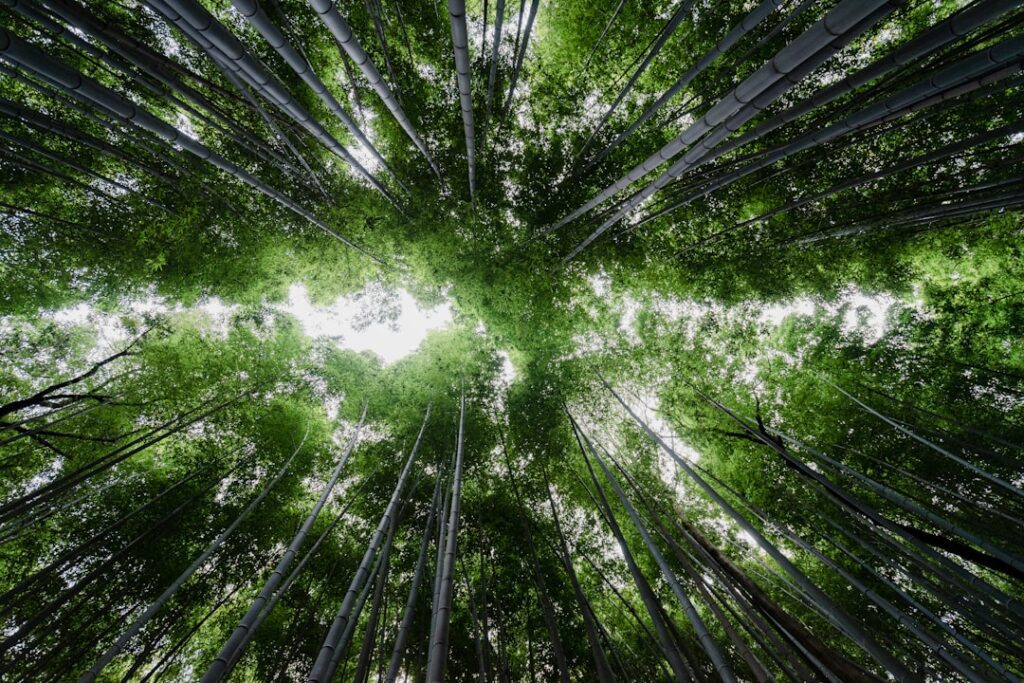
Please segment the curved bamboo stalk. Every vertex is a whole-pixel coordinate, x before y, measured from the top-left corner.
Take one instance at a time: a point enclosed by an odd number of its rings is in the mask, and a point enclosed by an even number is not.
[[[109,533],[164,497],[206,471],[209,467],[204,467],[183,478],[162,491],[142,504],[103,527],[84,541],[60,554],[50,562],[40,569],[25,577],[15,585],[0,595],[0,604],[6,604],[23,593],[29,587],[58,568],[79,556],[100,541]],[[5,606],[0,615],[4,615],[10,612],[10,608]]]
[[[299,176],[294,166],[275,149],[232,118],[220,107],[204,94],[184,81],[182,77],[201,82],[217,91],[207,80],[157,53],[147,45],[118,32],[102,18],[88,11],[76,2],[69,0],[40,0],[49,11],[79,30],[87,33],[107,47],[109,52],[99,51],[71,31],[60,27],[61,35],[110,67],[126,75],[142,88],[202,121],[235,142],[239,146],[294,177]],[[32,8],[23,0],[2,0],[19,10]],[[153,84],[154,80],[163,85],[166,90],[162,90]]]
[[[1003,489],[1020,497],[1024,497],[1024,490],[993,475],[936,444],[930,440],[921,436],[873,408],[835,384],[825,378],[824,381],[857,405],[862,409],[904,434],[953,461],[961,465],[976,475]],[[1024,47],[1024,40],[1021,45]]]
[[[31,109],[11,100],[0,98],[0,112],[12,118],[19,119],[28,125],[38,130],[44,130],[88,147],[140,169],[167,184],[174,183],[175,179],[159,169],[134,158],[116,146],[65,124],[56,119]]]
[[[18,626],[18,628],[0,643],[0,654],[6,653],[38,626],[43,623],[65,604],[79,594],[119,560],[154,533],[158,531],[236,471],[245,461],[240,461],[228,470],[208,483],[154,523],[125,543],[101,563],[62,591],[56,597]]]
[[[104,175],[69,158],[34,142],[12,134],[0,129],[0,138],[43,157],[96,180],[127,195],[137,197],[143,202],[168,214],[173,213],[167,206],[150,198],[119,181]],[[104,196],[117,200],[117,195],[104,192]]]
[[[911,158],[882,170],[840,182],[833,185],[825,190],[798,198],[744,221],[707,236],[678,252],[677,256],[689,250],[715,241],[728,234],[736,232],[754,224],[766,221],[776,216],[835,195],[846,190],[889,177],[901,172],[925,166],[961,154],[979,146],[1008,137],[1024,130],[1024,119],[1019,119],[1012,123],[965,140],[959,141]],[[638,226],[668,213],[684,204],[674,204],[640,220]]]

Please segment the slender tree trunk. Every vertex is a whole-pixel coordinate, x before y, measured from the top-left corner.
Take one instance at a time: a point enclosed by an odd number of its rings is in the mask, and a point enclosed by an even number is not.
[[[86,587],[139,544],[147,540],[151,535],[160,530],[170,521],[174,519],[236,470],[242,463],[240,462],[210,482],[125,544],[105,560],[82,577],[26,620],[9,636],[0,643],[0,655],[6,653],[34,629],[54,614],[65,604],[79,594]]]
[[[311,683],[325,683],[331,680],[349,640],[345,632],[350,623],[354,626],[355,620],[352,616],[352,609],[361,591],[368,581],[368,574],[392,520],[398,510],[406,482],[417,454],[422,437],[429,419],[430,409],[428,405],[420,431],[400,475],[388,504],[328,632],[307,679]]]
[[[384,81],[376,67],[354,35],[348,23],[338,11],[333,0],[306,0],[328,28],[334,37],[354,63],[358,66],[371,86],[426,160],[437,178],[441,181],[441,174],[435,162],[429,153],[425,145],[391,90]]]
[[[121,653],[130,640],[144,628],[147,624],[174,595],[188,579],[208,561],[269,493],[285,474],[304,444],[308,434],[308,426],[299,444],[292,454],[269,482],[229,526],[223,530],[156,600],[151,603],[147,608],[100,657],[86,673],[79,678],[79,683],[91,683],[110,662]]]
[[[573,431],[595,488],[595,498],[621,551],[627,567],[655,629],[664,652],[675,677],[681,683],[686,683],[692,679],[690,670],[684,661],[663,619],[658,600],[653,590],[636,563],[617,521],[592,468],[583,442],[573,423]]]
[[[520,514],[521,524],[528,548],[532,574],[542,609],[542,614],[548,631],[557,670],[563,683],[572,683],[569,673],[563,646],[558,631],[557,622],[537,553],[532,533],[531,524],[522,500],[511,465],[511,461],[500,425],[498,425],[500,439],[506,467],[509,475],[509,480]]]
[[[511,77],[508,96],[502,111],[502,118],[507,117],[513,105],[515,91],[525,58],[535,18],[538,10],[539,0],[531,0],[530,8],[522,41],[517,54]]]
[[[290,543],[287,549],[247,612],[222,647],[219,653],[202,678],[203,683],[215,683],[230,674],[232,663],[238,660],[248,641],[247,634],[283,579],[286,572],[331,494],[360,436],[368,407],[364,404],[361,416],[347,445],[344,453],[334,469],[321,494]]]
[[[169,144],[178,144],[187,151],[235,177],[240,181],[275,201],[350,247],[380,263],[380,259],[366,252],[363,248],[339,234],[323,221],[288,197],[177,129],[88,77],[78,73],[44,54],[27,42],[5,30],[0,28],[0,43],[7,43],[7,47],[0,52],[0,57],[14,62],[45,78],[63,84],[75,84],[66,88],[73,95],[95,104],[105,111],[112,113],[125,123],[137,126],[152,133]]]
[[[625,130],[621,133],[588,164],[588,168],[592,167],[608,156],[668,102],[686,87],[732,46],[760,24],[783,3],[783,0],[763,0],[718,43],[651,105]]]
[[[695,0],[684,0],[675,11],[668,22],[659,33],[650,50],[595,127],[581,149],[574,158],[574,163],[578,162],[586,153],[595,139],[618,107],[629,94],[637,81],[656,57],[664,45],[689,13]]]
[[[638,514],[597,451],[571,415],[567,412],[577,437],[581,438],[586,450],[582,453],[590,469],[590,457],[596,461],[641,537],[690,621],[706,654],[714,665],[718,677],[725,681],[735,681],[735,676],[711,636],[688,596],[658,547],[650,536]],[[611,512],[606,502],[606,509]],[[587,458],[587,450],[591,455]],[[665,619],[667,625],[671,622]]]
[[[387,673],[382,680],[386,683],[395,683],[405,654],[407,643],[415,613],[415,608],[420,585],[422,581],[434,521],[441,495],[441,476],[438,474],[430,508],[424,528],[418,557],[405,607],[399,628],[397,632],[390,662]]]
[[[680,456],[630,408],[607,382],[601,377],[602,383],[636,423],[674,460],[679,468],[688,476],[716,503],[718,507],[754,538],[755,542],[822,608],[832,623],[851,636],[854,641],[900,680],[913,681],[914,677],[860,626],[819,589],[785,556],[719,494]]]
[[[583,592],[572,562],[572,557],[562,530],[557,509],[551,489],[546,467],[542,465],[542,469],[548,500],[557,537],[558,537],[560,550],[559,556],[570,580],[583,620],[595,666],[596,678],[602,683],[613,683],[615,680],[606,656],[601,646],[596,617],[593,612]]]
[[[447,527],[447,538],[445,542],[443,571],[437,608],[437,616],[430,642],[431,654],[430,663],[427,674],[427,683],[443,683],[447,660],[451,609],[454,591],[454,570],[459,523],[462,482],[464,441],[465,395],[460,397],[460,412],[455,465],[453,473],[452,500]]]
[[[468,50],[468,36],[466,24],[466,12],[464,0],[449,0],[448,4],[460,105],[462,116],[467,157],[469,190],[471,201],[474,196],[476,180],[476,156],[469,55]]]

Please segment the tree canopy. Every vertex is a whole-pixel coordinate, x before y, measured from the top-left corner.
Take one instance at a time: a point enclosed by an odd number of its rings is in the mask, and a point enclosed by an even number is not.
[[[1024,7],[1018,0],[447,0],[0,0],[0,679],[15,681],[640,681],[1020,681],[1024,674],[1024,269],[1021,258]],[[396,324],[404,292],[424,307],[450,305],[454,319],[396,362],[309,331],[286,304],[299,287],[318,305],[349,301],[356,326]]]

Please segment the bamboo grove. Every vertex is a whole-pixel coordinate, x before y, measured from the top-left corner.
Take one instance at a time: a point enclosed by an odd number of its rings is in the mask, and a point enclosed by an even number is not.
[[[1015,0],[81,0],[0,0],[0,681],[481,681],[822,681],[1020,681],[1024,675],[1024,276],[1021,237],[1024,112],[1024,4]],[[449,305],[453,320],[396,361],[343,342],[369,326],[400,327],[403,295],[425,308]],[[342,300],[351,330],[318,332],[300,318],[296,290],[321,309]]]

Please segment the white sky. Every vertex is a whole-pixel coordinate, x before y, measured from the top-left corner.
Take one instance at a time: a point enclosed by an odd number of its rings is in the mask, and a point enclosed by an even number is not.
[[[449,302],[430,309],[422,309],[407,291],[399,289],[397,295],[400,312],[394,323],[372,323],[362,329],[356,329],[357,318],[365,315],[366,302],[359,300],[357,296],[339,297],[331,306],[316,306],[310,300],[306,288],[302,285],[291,285],[287,302],[277,308],[298,318],[306,336],[335,338],[340,347],[358,351],[372,350],[388,365],[416,350],[430,331],[447,327],[452,322],[452,314]]]
[[[304,285],[293,285],[289,290],[288,301],[275,307],[297,318],[306,336],[333,338],[339,347],[359,351],[371,351],[377,354],[386,365],[416,351],[431,330],[445,329],[453,320],[449,302],[424,310],[407,291],[400,289],[395,292],[396,301],[389,303],[400,310],[394,322],[374,323],[360,327],[358,321],[373,313],[367,309],[381,302],[372,298],[361,299],[356,295],[339,298],[330,306],[316,306],[310,300]],[[116,316],[103,313],[86,302],[48,314],[56,322],[67,325],[93,324],[98,333],[97,346],[93,353],[99,358],[130,337]],[[238,306],[226,304],[217,297],[205,299],[190,309],[177,305],[169,305],[160,297],[154,296],[128,303],[127,307],[135,313],[180,312],[186,310],[199,310],[207,316],[213,331],[226,335],[232,317]]]

